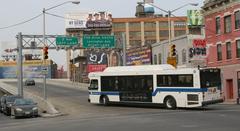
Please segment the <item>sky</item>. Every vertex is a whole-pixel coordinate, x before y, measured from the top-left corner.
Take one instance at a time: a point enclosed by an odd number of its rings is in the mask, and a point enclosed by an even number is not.
[[[55,6],[69,0],[1,0],[0,8],[0,61],[2,58],[2,54],[5,54],[4,49],[8,48],[12,48],[16,47],[16,36],[18,32],[22,32],[22,34],[35,35],[43,35],[43,20],[42,16],[39,17],[27,23],[17,26],[11,28],[1,29],[1,28],[9,26],[29,19],[42,13],[43,8],[49,8]],[[125,17],[135,17],[135,11],[137,3],[143,0],[80,0],[80,4],[76,5],[68,3],[48,11],[50,13],[62,16],[69,12],[75,11],[92,12],[104,11],[111,12],[114,18]],[[178,10],[172,14],[176,16],[186,16],[187,9],[200,9],[203,4],[203,0],[154,0],[154,5],[165,10],[172,10],[176,9],[181,6],[188,3],[196,3],[200,4],[196,7],[187,6]],[[46,15],[46,34],[61,35],[65,35],[65,28],[64,19]],[[66,70],[66,59],[61,59],[66,57],[65,51],[61,51],[49,50],[49,57],[55,61],[59,66],[63,65]],[[31,50],[30,53],[41,53],[41,51]],[[156,9],[155,9],[155,13],[164,13]]]

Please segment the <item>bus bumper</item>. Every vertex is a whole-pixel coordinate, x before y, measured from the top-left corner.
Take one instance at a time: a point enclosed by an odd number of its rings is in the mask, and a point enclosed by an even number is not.
[[[202,106],[210,105],[211,104],[221,103],[225,100],[221,99],[217,99],[217,100],[206,101],[202,102]]]

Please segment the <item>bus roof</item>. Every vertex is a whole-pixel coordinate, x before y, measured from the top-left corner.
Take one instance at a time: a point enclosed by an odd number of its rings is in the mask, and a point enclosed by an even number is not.
[[[167,64],[163,64],[161,65],[145,65],[129,66],[122,66],[110,67],[106,68],[103,72],[119,72],[134,71],[153,71],[157,70],[155,71],[166,70],[171,70],[176,69],[171,65]]]

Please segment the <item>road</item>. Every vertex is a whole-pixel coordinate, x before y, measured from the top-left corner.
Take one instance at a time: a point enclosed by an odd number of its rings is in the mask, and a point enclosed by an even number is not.
[[[215,105],[205,110],[175,110],[153,109],[155,111],[143,112],[139,113],[130,112],[120,113],[116,112],[115,114],[106,114],[104,111],[102,114],[94,115],[76,115],[75,117],[69,116],[65,116],[47,119],[45,118],[23,119],[13,120],[6,120],[9,122],[0,121],[0,131],[17,131],[21,130],[28,131],[40,131],[44,130],[55,131],[77,131],[75,130],[92,131],[110,130],[119,131],[127,130],[150,131],[160,130],[173,131],[213,131],[239,131],[240,127],[239,123],[240,117],[240,107],[237,105]],[[134,108],[137,111],[145,108]],[[125,107],[131,110],[132,107]],[[2,118],[0,115],[0,119]]]
[[[139,107],[120,106],[118,105],[108,106],[106,107],[87,103],[88,91],[75,88],[69,88],[61,84],[57,85],[59,86],[48,84],[48,94],[49,98],[60,111],[62,111],[68,115],[52,118],[18,119],[14,120],[0,114],[0,131],[17,131],[21,130],[28,131],[40,131],[44,130],[55,131],[77,131],[75,130],[92,131],[110,130],[119,131],[127,130],[150,131],[160,130],[175,131],[186,131],[190,130],[199,131],[239,131],[240,127],[240,105],[229,105],[225,104],[213,105],[203,109],[188,109],[168,110],[161,108]],[[37,83],[35,87],[30,86],[23,89],[29,90],[37,94],[42,94],[41,84]],[[17,84],[13,82],[7,84]]]

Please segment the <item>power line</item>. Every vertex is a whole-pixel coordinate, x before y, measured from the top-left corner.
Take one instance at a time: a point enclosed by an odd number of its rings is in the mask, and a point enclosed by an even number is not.
[[[0,27],[0,29],[5,29],[10,28],[24,24],[29,22],[41,16],[42,14],[43,13],[40,14],[25,21],[20,22],[15,24],[3,27]]]

